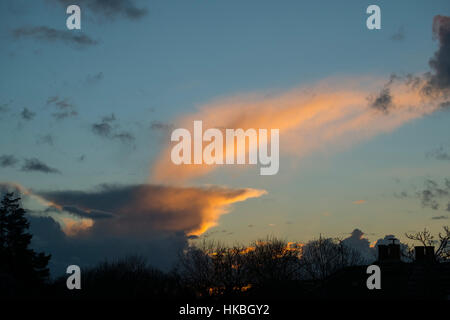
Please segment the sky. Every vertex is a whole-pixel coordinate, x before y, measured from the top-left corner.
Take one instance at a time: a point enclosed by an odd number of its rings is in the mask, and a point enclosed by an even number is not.
[[[91,262],[96,256],[110,257],[144,249],[150,257],[160,257],[185,246],[190,241],[212,239],[229,243],[246,243],[271,235],[291,241],[306,241],[322,235],[345,238],[358,228],[371,243],[391,233],[404,240],[403,233],[428,229],[435,233],[448,222],[450,207],[450,112],[448,108],[449,60],[450,4],[446,1],[258,1],[79,1],[54,0],[28,1],[1,1],[0,7],[0,186],[19,191],[30,214],[36,247],[55,252],[56,262],[62,265],[68,261]],[[191,125],[193,120],[203,120],[206,126],[234,128],[280,128],[280,171],[274,176],[260,176],[257,166],[214,167],[205,172],[189,166],[173,168],[169,156],[171,130]],[[66,30],[66,6],[77,3],[81,9],[81,30]],[[366,8],[373,3],[381,7],[381,30],[368,30]],[[168,265],[169,259],[155,260],[155,264]],[[434,88],[432,94],[423,94],[426,86]]]

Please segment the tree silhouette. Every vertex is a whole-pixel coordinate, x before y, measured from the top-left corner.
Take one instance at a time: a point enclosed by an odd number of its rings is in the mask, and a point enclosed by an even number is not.
[[[31,234],[26,231],[29,229],[29,223],[25,216],[26,211],[20,205],[20,197],[15,198],[13,193],[6,193],[0,203],[0,274],[11,277],[16,281],[27,284],[27,286],[31,286],[43,283],[48,279],[49,274],[48,263],[51,256],[43,253],[37,253],[29,247],[32,238]]]
[[[269,238],[253,242],[249,247],[238,245],[228,247],[220,243],[205,240],[201,243],[190,247],[180,256],[178,270],[185,285],[192,288],[202,296],[212,295],[217,296],[230,297],[241,294],[251,288],[261,288],[277,282],[294,280],[298,279],[299,258],[301,249],[289,247],[287,242],[276,238]]]
[[[340,239],[324,238],[320,235],[319,239],[309,241],[303,248],[302,256],[301,260],[306,276],[314,280],[323,280],[345,267],[359,265],[363,264],[364,260],[359,252],[352,248],[346,245]]]
[[[435,259],[438,261],[450,261],[450,229],[447,225],[443,227],[444,232],[438,234],[439,240],[435,240],[435,237],[426,228],[422,231],[414,233],[405,233],[405,236],[409,239],[414,240],[420,242],[424,246],[435,246],[436,250],[435,255]]]

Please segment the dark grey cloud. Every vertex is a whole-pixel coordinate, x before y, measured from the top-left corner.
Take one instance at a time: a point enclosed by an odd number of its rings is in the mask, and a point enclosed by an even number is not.
[[[445,151],[443,146],[440,146],[440,147],[427,153],[426,156],[430,158],[434,158],[438,160],[449,161],[450,161],[450,156],[449,152]]]
[[[109,123],[105,122],[101,122],[99,123],[93,123],[91,127],[93,132],[98,135],[104,137],[108,137],[111,135],[112,127]]]
[[[172,129],[173,127],[173,125],[168,123],[166,123],[159,121],[152,121],[152,123],[150,125],[150,129],[155,130],[167,130],[167,131]]]
[[[92,124],[91,127],[92,132],[97,135],[111,140],[118,140],[125,144],[132,144],[135,140],[134,135],[130,132],[122,130],[114,114],[112,114],[103,117],[100,122]]]
[[[439,216],[435,216],[430,219],[437,220],[444,220],[448,219],[448,216],[444,216],[443,215]]]
[[[371,107],[375,109],[384,113],[388,113],[390,108],[392,107],[392,98],[389,87],[384,87],[381,91],[375,98],[371,98]]]
[[[0,167],[4,168],[9,167],[14,167],[19,161],[15,156],[11,155],[1,155],[0,158]]]
[[[405,191],[403,191],[399,193],[395,192],[394,193],[394,197],[401,199],[408,198],[408,193]]]
[[[428,61],[431,71],[421,75],[417,76],[409,74],[405,76],[392,75],[389,81],[379,93],[368,97],[369,105],[375,109],[387,114],[390,109],[394,107],[393,102],[394,98],[391,93],[389,88],[395,81],[399,81],[409,86],[412,90],[416,90],[422,94],[443,100],[440,104],[442,108],[448,108],[450,105],[450,17],[442,16],[438,15],[433,18],[433,35],[439,42],[439,47],[432,58]],[[398,41],[404,38],[402,27],[391,39]]]
[[[139,19],[147,15],[148,11],[146,8],[138,8],[134,1],[130,0],[77,0],[76,3],[81,8],[87,7],[90,13],[109,19],[114,19],[118,17],[122,17],[133,20]],[[71,0],[53,0],[66,7],[69,5],[75,3]]]
[[[359,229],[355,228],[352,232],[349,237],[342,240],[342,244],[349,248],[356,250],[360,254],[363,259],[363,263],[369,263],[373,262],[376,258],[376,252],[374,248],[370,247],[370,241],[364,237],[364,233]]]
[[[117,259],[126,257],[132,255],[138,255],[144,257],[152,265],[163,270],[169,271],[176,264],[179,253],[188,246],[186,237],[183,233],[171,232],[149,232],[145,238],[136,238],[132,235],[114,236],[97,235],[93,234],[77,237],[71,236],[67,236],[63,231],[60,224],[50,217],[35,216],[31,215],[27,217],[30,223],[30,232],[33,236],[32,241],[32,248],[38,251],[43,251],[52,255],[49,265],[52,276],[56,277],[64,275],[68,265],[74,264],[79,265],[82,269],[91,267],[107,259],[111,261]]]
[[[61,208],[51,207],[48,208],[43,212],[48,213],[54,212],[59,213],[62,211],[65,211],[70,213],[81,218],[90,218],[95,220],[99,219],[110,218],[114,217],[114,214],[112,213],[99,210],[84,210],[75,206],[62,206]]]
[[[134,142],[135,138],[134,135],[129,132],[123,131],[124,132],[117,133],[112,136],[113,139],[117,139],[121,141],[123,143],[128,144]]]
[[[78,115],[75,105],[69,102],[68,98],[61,98],[58,96],[52,96],[47,99],[47,105],[52,105],[56,110],[52,115],[55,119],[60,120],[62,120],[69,117],[74,117]]]
[[[76,111],[65,111],[63,112],[56,112],[51,115],[55,118],[55,119],[60,120],[70,117],[74,117],[78,115],[78,112]]]
[[[99,122],[101,123],[96,123],[92,124],[92,131],[96,134],[103,137],[109,137],[111,134],[112,128],[110,124],[106,122]]]
[[[403,41],[405,38],[405,33],[404,28],[402,25],[390,38],[391,40],[396,41]]]
[[[59,170],[54,168],[50,167],[38,159],[36,158],[33,158],[29,159],[25,159],[22,167],[21,170],[27,172],[40,172],[48,174],[51,173],[61,173]]]
[[[167,269],[172,266],[181,250],[186,248],[188,239],[197,237],[188,234],[190,230],[196,230],[213,212],[217,212],[219,208],[214,205],[217,201],[219,206],[229,204],[231,199],[239,198],[248,191],[244,189],[208,188],[186,188],[155,185],[132,185],[124,186],[103,184],[92,190],[85,191],[69,190],[36,192],[33,194],[53,203],[47,209],[37,212],[30,211],[30,230],[33,235],[33,247],[52,254],[51,265],[53,274],[63,273],[66,267],[72,263],[84,267],[100,262],[106,258],[111,259],[137,254],[147,257],[150,263],[158,267]],[[69,215],[76,221],[88,218],[93,219],[93,225],[74,233],[67,233],[65,222]],[[23,188],[19,186],[0,182],[0,190],[20,192]],[[21,194],[28,205],[32,198],[29,190]]]
[[[49,144],[47,145],[53,146],[54,144],[54,140],[52,135],[50,134],[49,134],[42,136],[38,136],[37,140],[37,144]]]
[[[89,74],[86,79],[86,81],[88,84],[92,84],[96,83],[100,81],[104,78],[104,76],[103,72],[98,72],[100,73],[92,74],[94,75]]]
[[[73,213],[77,215],[82,215],[97,220],[95,217],[88,215],[92,212],[103,213],[110,216],[106,217],[89,229],[89,233],[108,235],[120,235],[129,234],[135,237],[145,237],[153,231],[164,230],[177,231],[187,233],[198,229],[207,221],[231,201],[248,194],[250,190],[244,189],[210,188],[188,188],[157,185],[117,185],[103,184],[93,190],[85,191],[73,190],[40,192],[36,193],[47,200],[57,204],[62,207],[70,207]]]
[[[50,42],[54,42],[58,41],[67,44],[75,45],[76,47],[81,48],[96,45],[99,41],[94,40],[85,34],[79,31],[69,30],[59,30],[45,26],[37,26],[33,27],[23,27],[17,28],[12,31],[12,35],[17,39],[22,38],[32,38],[36,39]]]
[[[444,183],[441,187],[435,180],[427,179],[424,184],[425,185],[423,190],[417,192],[417,196],[420,198],[422,206],[430,208],[434,210],[438,210],[441,207],[440,202],[443,199],[448,199],[450,196],[450,179],[444,179]]]
[[[430,74],[427,89],[428,93],[432,92],[435,90],[446,90],[450,89],[450,17],[438,15],[433,18],[433,36],[439,40],[439,49],[435,53],[433,57],[429,60],[429,64],[434,73]]]
[[[29,121],[33,119],[35,116],[37,114],[31,111],[27,108],[24,108],[20,115],[21,115],[22,119]]]

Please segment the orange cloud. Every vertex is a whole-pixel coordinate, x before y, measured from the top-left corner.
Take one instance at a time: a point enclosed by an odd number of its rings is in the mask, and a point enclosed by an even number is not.
[[[363,204],[367,201],[365,200],[357,200],[352,202],[354,204]]]
[[[90,228],[94,225],[94,221],[91,219],[75,219],[67,217],[63,217],[62,219],[61,217],[62,225],[62,230],[65,234],[69,236],[73,236],[77,234],[82,231],[84,231]]]
[[[220,216],[229,212],[229,206],[235,203],[244,201],[250,198],[256,198],[266,194],[267,191],[248,188],[238,189],[231,189],[220,187],[201,188],[189,187],[185,188],[169,187],[163,187],[162,192],[154,193],[152,189],[143,188],[137,192],[136,201],[129,207],[125,208],[125,211],[130,212],[157,211],[166,216],[166,219],[155,220],[155,227],[162,230],[181,230],[188,231],[188,235],[199,235],[203,233],[208,229],[216,225]]]
[[[419,118],[436,110],[444,100],[441,96],[430,97],[422,93],[424,82],[417,81],[413,84],[406,80],[392,81],[388,84],[389,105],[370,107],[375,102],[377,93],[386,86],[377,78],[360,78],[358,79],[329,79],[313,86],[294,89],[289,91],[272,94],[248,94],[217,100],[202,106],[198,112],[185,116],[178,120],[177,127],[191,129],[194,120],[202,120],[204,129],[211,128],[250,129],[280,129],[280,152],[286,155],[292,155],[299,158],[318,151],[340,151],[357,143],[371,138],[379,134],[389,132],[414,119]],[[177,183],[202,176],[217,168],[217,165],[173,165],[170,158],[171,145],[161,152],[151,171],[151,181]]]
[[[183,232],[188,235],[196,236],[201,234],[211,227],[216,225],[221,215],[228,213],[232,204],[261,196],[267,191],[248,188],[233,189],[222,187],[176,187],[156,185],[110,186],[103,186],[93,191],[66,191],[46,192],[41,194],[42,198],[48,199],[62,207],[64,212],[69,210],[70,219],[61,219],[61,212],[47,211],[53,218],[61,223],[66,234],[73,235],[86,231],[96,234],[113,235],[133,235],[137,237],[146,237],[154,231]],[[94,220],[92,224],[87,220]],[[93,215],[94,211],[98,215]]]
[[[168,231],[183,232],[189,235],[196,236],[201,234],[211,227],[217,225],[220,216],[229,212],[231,205],[252,198],[256,198],[266,194],[265,190],[246,188],[232,189],[224,187],[178,187],[151,185],[117,186],[108,186],[104,185],[93,191],[67,191],[45,192],[37,194],[16,183],[0,183],[0,187],[20,193],[30,214],[50,217],[60,225],[63,232],[70,237],[83,233],[95,233],[107,235],[132,235],[144,237],[153,231]]]

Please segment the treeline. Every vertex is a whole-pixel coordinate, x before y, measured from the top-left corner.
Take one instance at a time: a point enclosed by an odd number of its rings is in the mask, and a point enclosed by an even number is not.
[[[217,242],[204,241],[195,246],[190,246],[179,255],[178,263],[171,272],[163,272],[152,267],[144,257],[132,256],[115,261],[105,261],[95,267],[82,271],[81,282],[81,290],[67,290],[65,275],[48,284],[47,294],[59,298],[123,298],[127,299],[148,298],[155,300],[216,300],[237,298],[242,299],[263,298],[279,299],[291,295],[307,295],[324,280],[341,269],[351,266],[367,263],[357,251],[345,245],[340,240],[321,237],[304,245],[292,244],[277,238],[268,238],[264,240],[256,241],[249,246],[225,246]]]

